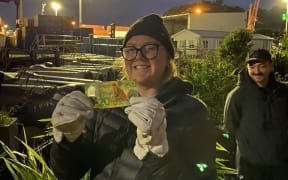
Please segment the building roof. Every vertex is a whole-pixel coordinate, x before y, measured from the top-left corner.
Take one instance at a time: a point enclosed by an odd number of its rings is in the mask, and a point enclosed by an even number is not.
[[[175,38],[179,34],[185,33],[186,32],[184,31],[189,32],[199,35],[202,38],[223,38],[229,34],[231,32],[222,31],[218,31],[202,30],[195,30],[189,29],[185,29],[177,33],[171,36]],[[252,34],[253,38],[251,39],[256,40],[273,40],[273,38],[271,37],[260,34],[256,34],[254,33]]]
[[[188,30],[199,35],[202,37],[217,37],[222,38],[229,34],[229,32],[221,31],[215,31],[199,30]]]
[[[267,36],[260,34],[253,34],[253,39],[258,40],[256,39],[263,40],[272,40],[275,39],[269,36]]]

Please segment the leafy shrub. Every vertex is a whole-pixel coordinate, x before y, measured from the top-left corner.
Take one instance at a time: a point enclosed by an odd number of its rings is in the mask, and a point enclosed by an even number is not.
[[[233,71],[233,67],[229,62],[222,61],[217,58],[213,58],[212,56],[201,59],[187,59],[179,62],[178,64],[179,68],[179,72],[182,77],[192,82],[194,89],[193,95],[203,100],[208,106],[210,112],[210,116],[216,125],[218,125],[222,122],[223,116],[223,112],[226,96],[229,91],[236,85],[237,77]]]
[[[253,44],[252,43],[252,39],[253,37],[251,32],[245,29],[238,28],[231,32],[226,36],[225,37],[223,42],[217,50],[216,53],[221,59],[231,63],[236,69],[242,65],[243,65],[244,60],[251,49]]]

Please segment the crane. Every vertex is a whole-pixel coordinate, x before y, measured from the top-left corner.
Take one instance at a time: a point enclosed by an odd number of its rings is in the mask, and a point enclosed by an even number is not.
[[[259,7],[260,0],[255,0],[254,4],[251,3],[249,6],[248,16],[247,25],[247,29],[253,32],[254,30],[255,32],[255,24],[257,20],[258,11]]]

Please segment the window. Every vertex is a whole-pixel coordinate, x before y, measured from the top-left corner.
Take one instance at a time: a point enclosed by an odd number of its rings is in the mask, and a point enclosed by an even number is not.
[[[180,42],[179,47],[182,48],[186,48],[186,40],[180,40]]]
[[[193,40],[189,40],[188,47],[190,48],[194,48],[194,41]]]
[[[202,42],[202,46],[203,48],[208,49],[208,40],[203,40]]]

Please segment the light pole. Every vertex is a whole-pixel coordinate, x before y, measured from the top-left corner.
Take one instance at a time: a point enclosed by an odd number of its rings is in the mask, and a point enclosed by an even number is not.
[[[287,30],[288,26],[287,28],[287,23],[288,9],[288,0],[284,0],[284,1],[286,4],[286,13],[285,18],[286,16],[285,21],[285,32],[287,35]]]
[[[51,5],[52,7],[55,11],[55,16],[59,15],[58,14],[58,11],[61,7],[59,3],[56,2],[52,2]]]
[[[79,0],[79,29],[81,27],[82,21],[82,0]]]

